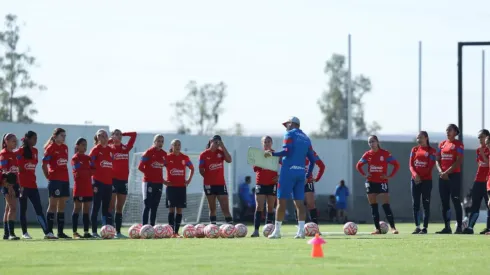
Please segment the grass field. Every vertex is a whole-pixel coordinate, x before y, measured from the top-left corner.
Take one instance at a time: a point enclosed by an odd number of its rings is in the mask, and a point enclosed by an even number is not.
[[[66,240],[44,241],[40,230],[29,230],[35,240],[7,241],[0,241],[1,264],[0,274],[192,274],[364,274],[430,274],[490,274],[490,236],[480,235],[410,235],[414,227],[410,224],[399,224],[400,235],[388,235],[372,236],[362,233],[372,231],[372,225],[361,225],[357,236],[343,236],[341,225],[321,225],[321,232],[330,232],[323,236],[327,242],[324,248],[325,258],[310,258],[311,247],[306,241],[291,239],[296,230],[294,226],[285,226],[283,230],[285,236],[278,240],[269,240],[263,237],[258,238],[222,239],[176,239],[142,240]],[[441,225],[431,225],[430,232],[441,229]],[[478,225],[476,231],[480,230],[482,226]]]

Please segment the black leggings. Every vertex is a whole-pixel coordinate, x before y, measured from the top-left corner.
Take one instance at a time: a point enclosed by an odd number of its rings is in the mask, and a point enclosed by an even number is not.
[[[439,192],[441,200],[442,208],[442,213],[443,219],[445,223],[446,228],[450,228],[451,212],[450,205],[450,201],[452,201],[456,214],[456,220],[458,225],[462,225],[462,218],[463,214],[460,197],[461,193],[461,173],[453,173],[449,175],[449,180],[439,179]]]
[[[142,224],[144,225],[148,224],[148,217],[150,220],[150,225],[153,226],[155,225],[156,221],[157,210],[161,200],[163,187],[163,184],[146,182],[143,185],[143,189],[144,209],[142,215]]]
[[[482,200],[486,201],[485,202],[485,208],[487,208],[487,215],[489,218],[490,211],[488,208],[488,202],[489,200],[486,188],[486,182],[474,182],[473,187],[471,193],[472,198],[472,202],[471,206],[469,215],[470,215],[469,223],[469,227],[472,229],[478,218],[480,210],[480,208]],[[489,221],[487,217],[487,229]]]
[[[417,228],[420,224],[420,200],[422,197],[422,203],[424,210],[423,228],[428,228],[428,224],[430,215],[430,203],[432,187],[432,180],[424,180],[418,184],[415,183],[413,179],[411,181],[411,189],[413,212],[414,221]]]
[[[92,210],[91,214],[92,232],[95,233],[97,232],[98,224],[98,213],[102,205],[102,225],[112,225],[112,216],[109,212],[109,208],[112,196],[112,184],[104,184],[98,181],[94,181],[93,186],[94,193]]]
[[[47,224],[43,211],[39,192],[37,188],[21,188],[19,200],[20,204],[20,221],[23,233],[23,234],[27,233],[27,218],[26,214],[27,212],[28,200],[30,200],[33,207],[36,213],[37,220],[42,228],[44,233],[46,234],[48,233]]]

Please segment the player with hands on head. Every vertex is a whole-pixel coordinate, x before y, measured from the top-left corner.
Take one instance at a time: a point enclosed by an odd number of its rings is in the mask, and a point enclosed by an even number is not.
[[[365,152],[357,164],[356,168],[360,174],[366,178],[366,182],[365,183],[368,201],[371,207],[373,220],[376,230],[371,234],[381,234],[379,221],[380,221],[377,198],[379,196],[383,204],[382,206],[391,228],[393,234],[397,234],[399,233],[395,226],[394,217],[390,206],[389,195],[388,180],[395,175],[399,168],[399,162],[393,157],[389,151],[385,150],[380,147],[378,136],[372,135],[368,137],[368,144],[371,149]],[[392,164],[393,168],[392,172],[388,176],[388,164]],[[363,167],[366,163],[368,166],[368,173],[363,172]]]
[[[226,222],[232,225],[233,221],[229,208],[228,193],[226,185],[224,173],[225,171],[224,166],[224,162],[230,163],[232,162],[232,158],[219,135],[214,135],[209,141],[206,147],[206,150],[201,153],[199,157],[199,171],[203,179],[203,185],[209,208],[210,223],[215,225],[217,220],[216,213],[216,200],[218,200]]]

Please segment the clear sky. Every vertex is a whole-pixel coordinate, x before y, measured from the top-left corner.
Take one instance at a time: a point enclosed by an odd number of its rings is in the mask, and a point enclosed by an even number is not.
[[[185,95],[185,86],[190,79],[201,83],[225,81],[228,85],[228,93],[219,127],[227,128],[238,122],[243,124],[247,134],[282,133],[281,121],[294,114],[302,120],[302,127],[308,132],[318,128],[321,116],[316,102],[326,85],[326,78],[323,72],[325,61],[334,53],[347,54],[347,34],[352,34],[353,75],[362,73],[372,78],[373,92],[364,99],[367,121],[375,120],[383,126],[382,133],[412,133],[417,131],[418,41],[423,41],[423,128],[432,131],[443,131],[448,122],[457,122],[457,75],[456,42],[468,40],[490,40],[490,1],[461,1],[457,0],[407,1],[376,0],[362,1],[313,0],[309,1],[269,0],[230,1],[226,0],[162,1],[106,0],[102,1],[0,0],[0,14],[15,13],[24,24],[21,45],[30,48],[41,64],[33,73],[36,80],[48,86],[48,91],[31,93],[39,113],[35,118],[38,122],[80,124],[87,121],[125,130],[167,131],[174,130],[172,103]],[[477,131],[481,125],[481,48],[471,48],[464,51],[465,132]],[[490,49],[487,48],[487,83],[490,91]],[[490,109],[485,119],[490,123]],[[298,107],[288,107],[294,102]]]

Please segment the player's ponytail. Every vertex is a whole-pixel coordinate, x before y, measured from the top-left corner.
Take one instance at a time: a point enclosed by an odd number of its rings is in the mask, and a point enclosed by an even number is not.
[[[24,158],[27,159],[32,159],[32,150],[29,144],[30,139],[38,135],[33,131],[28,131],[24,136],[22,139],[23,155]]]
[[[211,140],[209,140],[206,146],[206,149],[209,149],[211,145]]]
[[[98,140],[97,135],[94,135],[94,145],[98,145]]]
[[[81,143],[86,142],[86,139],[81,137],[79,138],[78,138],[75,144],[74,148],[74,152],[75,154],[78,153],[78,147]]]
[[[7,133],[3,135],[2,142],[2,149],[5,149],[7,146],[6,142],[8,138],[8,135],[10,135],[10,133]]]

